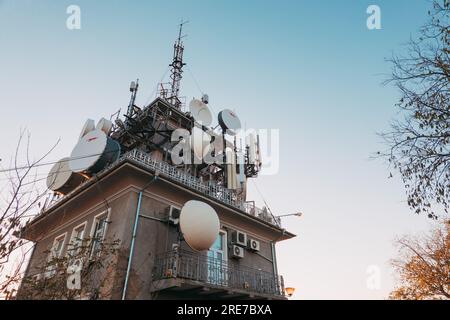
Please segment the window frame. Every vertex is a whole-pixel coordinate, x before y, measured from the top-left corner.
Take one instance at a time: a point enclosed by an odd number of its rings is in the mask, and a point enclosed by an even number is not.
[[[72,231],[69,243],[67,244],[70,246],[72,245],[74,241],[75,235],[76,230],[82,227],[83,227],[83,230],[81,238],[81,245],[83,240],[84,241],[86,231],[87,221],[84,221],[84,222],[76,226],[72,229]],[[73,249],[68,248],[67,250],[67,254],[69,258],[73,258],[69,255],[71,255],[71,251],[78,249],[76,248],[71,248]]]
[[[53,264],[50,264],[53,259],[55,259],[59,258],[63,256],[64,248],[66,244],[66,241],[68,232],[64,232],[64,233],[57,236],[54,239],[46,260],[47,265],[44,272],[44,277],[49,278],[55,275],[57,267]],[[54,249],[57,242],[57,241],[61,239],[62,237],[62,242],[61,247],[59,251],[55,256],[54,254]]]
[[[97,221],[99,221],[101,217],[106,216],[106,218],[104,230],[102,238],[99,242],[103,242],[106,237],[107,232],[108,230],[108,226],[110,222],[111,209],[109,207],[109,209],[102,212],[94,216],[90,232],[90,241],[89,245],[90,247],[89,258],[92,259],[94,254],[94,243],[98,240],[94,240],[94,237],[96,226]]]
[[[52,245],[48,256],[47,261],[49,261],[51,255],[53,255],[55,246],[58,240],[60,240],[62,237],[62,244],[60,249],[56,256],[52,257],[53,258],[58,258],[62,256],[64,251],[65,244],[68,232],[64,232],[66,233],[60,234],[61,235],[55,237]]]

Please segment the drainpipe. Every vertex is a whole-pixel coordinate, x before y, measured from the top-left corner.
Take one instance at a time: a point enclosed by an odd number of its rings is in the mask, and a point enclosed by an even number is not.
[[[273,242],[271,242],[272,259],[273,265],[273,271],[275,276],[278,276],[278,272],[276,256],[275,247],[275,243]]]
[[[281,235],[276,241],[272,241],[271,244],[272,259],[273,263],[273,268],[274,274],[276,278],[277,283],[278,283],[280,275],[278,273],[278,268],[277,263],[275,246],[277,241],[282,238],[286,230],[284,229],[282,229],[282,231]]]
[[[122,294],[122,300],[125,300],[131,267],[134,250],[135,242],[137,231],[139,218],[142,199],[142,197],[144,190],[148,188],[151,184],[157,180],[158,174],[154,175],[151,181],[140,190],[138,197],[137,207],[136,210],[133,230],[130,248],[130,252],[128,260],[127,270],[126,273],[124,286]]]

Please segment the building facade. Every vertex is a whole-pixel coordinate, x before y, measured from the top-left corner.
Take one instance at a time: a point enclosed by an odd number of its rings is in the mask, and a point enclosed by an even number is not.
[[[295,236],[282,228],[279,220],[248,203],[244,206],[237,205],[227,198],[226,189],[210,184],[203,184],[194,177],[180,172],[166,163],[154,159],[147,153],[135,149],[125,154],[116,162],[68,194],[54,202],[24,228],[22,237],[34,242],[35,246],[26,273],[27,278],[51,276],[37,274],[50,254],[65,255],[75,239],[93,237],[96,232],[103,239],[119,239],[119,255],[116,269],[107,271],[112,278],[111,289],[102,297],[110,299],[232,299],[284,299],[284,283],[277,270],[275,243]],[[187,200],[201,200],[211,205],[217,211],[220,221],[220,235],[208,252],[195,252],[183,241],[177,222],[179,210]],[[133,252],[130,255],[135,223],[136,227]],[[17,298],[21,298],[21,288]]]

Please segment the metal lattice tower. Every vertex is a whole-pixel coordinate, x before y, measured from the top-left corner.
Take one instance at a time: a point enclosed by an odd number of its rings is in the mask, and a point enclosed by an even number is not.
[[[171,85],[170,94],[167,100],[172,104],[178,108],[180,108],[181,102],[179,98],[180,82],[181,82],[183,70],[182,69],[185,64],[183,62],[183,58],[184,46],[182,40],[186,35],[182,35],[182,29],[184,24],[188,23],[188,21],[182,21],[179,26],[179,34],[177,39],[174,45],[174,49],[173,62],[169,65],[171,68],[171,76],[170,76],[172,80]]]

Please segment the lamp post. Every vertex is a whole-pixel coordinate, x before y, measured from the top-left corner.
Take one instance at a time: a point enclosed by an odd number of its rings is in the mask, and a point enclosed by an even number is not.
[[[294,216],[300,217],[304,214],[301,212],[296,212],[298,213],[293,213],[280,215],[276,216],[279,218],[283,217]]]
[[[278,218],[293,216],[300,217],[304,214],[301,212],[298,212],[294,213],[284,214],[276,216]],[[290,296],[291,298],[293,294],[295,290],[295,288],[293,287],[286,287],[285,290],[285,296],[289,298]]]
[[[286,287],[285,289],[285,293],[287,297],[291,297],[293,294],[295,290],[295,288],[291,287]]]

